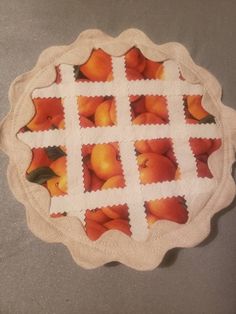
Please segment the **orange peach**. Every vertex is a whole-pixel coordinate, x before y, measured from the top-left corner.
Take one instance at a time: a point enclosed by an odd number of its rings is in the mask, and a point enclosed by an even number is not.
[[[79,114],[85,117],[89,117],[93,115],[94,115],[95,112],[98,106],[98,105],[102,103],[104,99],[104,97],[100,97],[96,96],[97,97],[91,97],[79,96],[78,98],[77,96],[77,101],[79,110]]]
[[[221,144],[221,139],[212,139],[212,145],[208,151],[208,153],[209,155],[220,148]]]
[[[183,97],[184,105],[184,112],[186,120],[188,119],[192,120],[190,119],[194,119],[195,120],[195,119],[191,114],[188,109],[187,100],[187,96],[185,96]],[[196,120],[198,123],[199,121],[200,120]]]
[[[67,190],[67,180],[66,176],[63,176],[59,177],[54,177],[48,180],[47,181],[47,188],[49,191],[51,196],[62,196],[66,194]]]
[[[168,180],[174,180],[175,176],[176,168],[174,165],[167,157],[153,153],[144,153],[137,156],[137,161],[139,168],[140,175],[140,179],[141,183],[145,184],[165,181]]]
[[[32,120],[27,124],[27,126],[30,130],[37,131],[42,130],[40,131],[47,130],[48,130],[53,127],[58,127],[61,122],[64,118],[63,107],[61,103],[61,99],[59,98],[34,98],[33,101],[35,108],[36,111],[34,116]]]
[[[195,119],[200,120],[204,118],[210,114],[203,108],[201,103],[202,99],[202,96],[198,95],[194,95],[192,96],[187,96],[187,102],[188,110]]]
[[[103,191],[104,189],[117,188],[123,188],[125,185],[124,179],[122,175],[118,175],[111,177],[102,185],[102,187]]]
[[[131,106],[130,111],[131,121],[133,121],[134,120],[136,116],[133,109],[132,108]]]
[[[128,80],[138,80],[143,79],[143,75],[139,72],[136,70],[132,68],[127,68],[126,71],[126,75]],[[132,101],[134,101],[133,99]]]
[[[150,79],[161,79],[163,78],[164,70],[163,64],[162,64],[158,62],[153,61],[146,59],[145,70],[144,68],[143,74],[145,78]]]
[[[117,154],[119,154],[119,146],[118,142],[110,142],[112,143],[108,143],[113,146],[116,151]]]
[[[93,210],[86,210],[85,219],[85,223],[88,220],[92,220],[100,224],[102,224],[110,220],[101,209],[97,209]]]
[[[114,176],[122,174],[122,169],[120,161],[117,158],[119,157],[114,147],[110,144],[98,144],[93,147],[93,149],[91,155],[91,163],[94,171],[99,178],[103,180],[106,180]]]
[[[138,80],[143,79],[143,77],[141,73],[136,70],[132,68],[127,68],[126,71],[126,76],[128,80]],[[138,95],[132,95],[130,96],[129,97],[130,101],[133,102],[140,98],[142,96]]]
[[[147,221],[149,226],[156,222],[157,221],[157,217],[154,215],[150,213],[146,213],[148,214],[146,215]]]
[[[90,155],[92,152],[92,148],[93,150],[94,145],[88,144],[86,145],[82,145],[82,156],[85,157],[88,155]]]
[[[60,177],[60,181],[58,183],[58,188],[62,191],[66,193],[67,191],[67,177],[68,176],[64,175]]]
[[[152,113],[145,112],[137,116],[132,122],[132,123],[136,125],[145,124],[163,124],[164,122],[161,118],[156,115]]]
[[[188,124],[198,124],[198,120],[196,120],[192,118],[187,118],[186,121]]]
[[[88,236],[91,240],[97,240],[106,230],[107,232],[107,228],[95,221],[90,219],[87,219],[86,221],[85,230]]]
[[[64,129],[65,127],[65,121],[63,118],[63,121],[62,119],[58,125],[58,129]]]
[[[94,174],[93,169],[91,162],[91,155],[87,155],[87,156],[82,158],[82,162],[84,166],[85,165],[91,172],[91,175],[93,172]]]
[[[63,121],[65,126],[64,116],[63,118],[61,115],[58,115],[56,116],[55,117],[51,119],[52,118],[48,116],[47,119],[52,120],[52,123],[50,128],[53,129],[58,128],[56,129],[60,128],[60,125],[63,125]]]
[[[201,138],[192,138],[189,140],[190,144],[190,145],[195,156],[197,156],[205,153],[209,151],[212,145],[212,143],[211,139]]]
[[[165,138],[164,139],[160,139],[146,140],[135,141],[135,146],[136,150],[140,153],[146,153],[151,152],[161,154],[165,154],[170,148],[171,150],[171,142],[169,139]]]
[[[177,165],[177,161],[173,150],[172,148],[168,150],[165,155],[167,155],[165,156],[171,160],[169,161],[172,161],[174,165],[178,166]]]
[[[130,226],[127,220],[121,219],[114,219],[109,221],[104,224],[105,227],[110,230],[118,230],[130,236],[131,234]]]
[[[80,119],[80,123],[81,127],[85,128],[88,127],[93,127],[95,126],[93,122],[85,117],[84,118],[81,114],[79,118]]]
[[[201,154],[196,156],[198,160],[202,161],[206,163],[207,163],[208,159],[208,157],[209,157],[207,153],[203,154]]]
[[[131,95],[130,94],[129,99],[131,103],[131,104],[136,101],[143,96],[141,95]]]
[[[84,185],[85,191],[89,191],[90,188],[91,178],[90,172],[87,166],[84,163],[83,167],[83,171]]]
[[[139,97],[135,102],[134,100],[131,104],[131,107],[135,115],[136,116],[142,113],[146,112],[145,102],[145,98],[146,97],[143,96]]]
[[[66,157],[64,156],[62,156],[51,163],[50,167],[54,172],[57,176],[47,180],[47,187],[50,192],[51,195],[53,196],[57,196],[66,194],[67,190],[67,184],[66,165]]]
[[[113,75],[112,71],[108,74],[106,82],[107,81],[112,81],[113,79]]]
[[[197,172],[199,177],[206,177],[211,178],[213,177],[207,164],[208,163],[202,162],[204,161],[197,160]]]
[[[89,58],[87,62],[80,66],[80,71],[89,79],[93,81],[107,81],[109,76],[110,79],[110,74],[112,71],[112,69],[111,56],[106,53],[102,50],[100,49],[96,49],[98,50],[93,50],[93,51]]]
[[[145,96],[145,105],[148,112],[155,114],[162,119],[167,122],[168,121],[168,117],[167,102],[165,97],[163,96],[155,96],[149,95],[151,96]]]
[[[128,209],[127,205],[114,205],[116,206],[111,206],[103,207],[102,210],[106,216],[110,218],[111,219],[119,219],[119,218],[128,220]]]
[[[180,168],[177,168],[176,171],[175,176],[175,180],[179,180],[181,177],[181,175]]]
[[[98,106],[96,110],[94,118],[96,127],[97,126],[111,126],[115,124],[116,124],[116,116],[114,99],[107,99]]]
[[[57,176],[62,176],[66,174],[66,156],[62,156],[51,163],[50,167],[54,172]]]
[[[49,159],[44,148],[33,148],[32,151],[32,160],[28,169],[27,168],[27,173],[29,173],[37,168],[42,167],[48,167],[52,162],[53,161]]]
[[[96,191],[101,189],[104,183],[103,179],[102,181],[99,177],[98,178],[94,172],[91,175],[91,179],[90,190],[92,191]]]
[[[88,169],[93,171],[92,164],[91,163],[91,159],[90,155],[85,156],[87,157],[83,157],[82,162],[83,160],[83,164],[87,166]]]
[[[157,220],[164,220],[162,219],[173,221],[182,224],[187,222],[188,218],[188,212],[184,203],[184,202],[180,201],[180,198],[174,197],[171,198],[161,199],[150,201],[147,202],[147,207],[151,214],[157,217]]]
[[[140,50],[137,48],[131,48],[125,55],[125,59],[126,65],[128,68],[132,68],[138,71],[138,72],[142,72],[144,70],[146,62],[145,58],[142,54]]]

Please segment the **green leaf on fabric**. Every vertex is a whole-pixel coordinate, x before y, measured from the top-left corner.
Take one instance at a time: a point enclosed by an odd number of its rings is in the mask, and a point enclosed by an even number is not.
[[[87,77],[81,72],[80,67],[76,65],[75,67],[74,65],[74,74],[75,80],[83,79],[87,79]]]
[[[54,146],[53,147],[49,147],[45,148],[45,151],[48,156],[49,159],[53,161],[63,156],[66,156],[66,154],[60,147]]]
[[[208,115],[202,119],[200,121],[199,119],[199,124],[200,124],[215,123],[215,119],[214,116],[213,116],[209,114],[210,115]]]
[[[34,170],[29,173],[26,174],[26,177],[28,181],[40,184],[42,184],[46,183],[46,181],[54,177],[58,177],[57,176],[51,168],[47,167],[41,167]]]

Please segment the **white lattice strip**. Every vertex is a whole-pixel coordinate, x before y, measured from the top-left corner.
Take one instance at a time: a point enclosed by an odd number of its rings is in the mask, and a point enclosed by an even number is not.
[[[84,96],[105,96],[114,95],[115,84],[115,80],[110,82],[74,82],[70,84],[66,83],[54,84],[44,88],[35,89],[32,94],[33,98],[63,98],[67,96],[79,95]],[[166,80],[143,80],[135,80],[127,81],[128,87],[128,93],[131,95],[168,95],[171,88],[171,95],[182,95],[186,94],[191,95],[203,95],[203,87],[198,84],[192,84],[185,81],[180,80],[176,81]],[[124,81],[120,82],[121,91],[124,86]],[[63,89],[59,88],[64,85]],[[127,89],[127,86],[124,87]]]
[[[53,83],[53,84],[47,87],[35,89],[32,94],[32,98],[62,98],[66,96],[61,94],[61,90],[59,88],[59,84]]]
[[[164,67],[164,79],[169,80],[175,80],[175,81],[179,80],[180,74],[178,65],[175,61],[171,60],[168,60],[163,63]]]
[[[173,60],[164,61],[164,80],[142,80],[128,81],[126,77],[124,57],[112,57],[113,74],[114,80],[110,82],[75,82],[73,65],[60,64],[61,83],[34,90],[33,97],[48,98],[52,97],[61,98],[65,116],[65,130],[52,130],[40,132],[27,132],[21,133],[17,136],[31,147],[41,147],[65,145],[67,154],[67,168],[68,192],[65,196],[51,197],[50,213],[66,212],[70,215],[75,215],[84,223],[85,210],[123,204],[128,204],[132,236],[135,240],[142,241],[147,238],[148,228],[145,211],[144,202],[146,201],[180,195],[184,195],[188,204],[192,204],[195,193],[194,189],[212,192],[215,184],[215,180],[197,177],[196,162],[189,144],[189,137],[201,137],[210,138],[215,137],[218,132],[215,124],[200,124],[194,125],[186,123],[183,102],[183,95],[202,95],[204,91],[202,85],[194,84],[179,79],[180,74],[178,66]],[[109,143],[110,142],[119,142],[119,149],[125,183],[125,188],[118,188],[102,190],[91,192],[84,192],[84,186],[81,147],[87,144]],[[172,138],[174,152],[180,169],[181,179],[169,182],[156,183],[144,185],[140,183],[139,174],[134,146],[134,141],[161,138]],[[111,96],[115,97],[117,125],[112,127],[80,128],[77,101],[77,96]],[[169,117],[169,124],[151,125],[132,125],[129,99],[129,95],[163,95],[167,97]]]
[[[84,191],[83,182],[83,173],[81,151],[81,140],[80,136],[72,136],[72,134],[78,134],[77,130],[75,130],[79,128],[79,123],[78,116],[76,108],[77,103],[75,97],[66,97],[63,103],[65,111],[66,142],[67,164],[68,188],[68,194],[77,194]]]
[[[113,93],[113,82],[73,82],[69,84],[68,81],[65,83],[63,82],[59,84],[52,84],[52,85],[45,88],[42,88],[34,90],[33,94],[33,98],[50,98],[48,97],[63,98],[69,96],[74,96],[78,95],[85,96],[105,96],[112,95]],[[60,88],[63,86],[63,89]]]
[[[67,157],[67,192],[69,196],[83,194],[84,190],[83,175],[82,159],[81,152],[81,140],[80,131],[78,110],[77,103],[77,97],[68,95],[64,98],[62,103],[64,108],[65,120],[65,137]],[[59,67],[63,83],[64,77],[67,82],[74,82],[74,75],[73,66],[68,66],[63,65]],[[62,91],[65,87],[65,93],[67,89],[62,83],[61,85],[60,87]]]
[[[126,203],[129,209],[129,219],[133,239],[141,241],[146,239],[148,232],[148,228],[146,218],[144,205],[141,192],[139,176],[136,159],[134,145],[132,141],[127,141],[119,140],[120,157],[123,169],[123,172],[125,180],[126,189],[129,195],[135,195],[135,202],[130,202],[130,196],[127,198]],[[124,128],[128,126],[132,133],[131,123],[130,106],[125,69],[125,62],[124,57],[112,57],[114,82],[115,88],[114,93],[116,101],[117,123],[120,129]],[[123,134],[123,138],[127,138],[128,134],[124,133],[124,129],[118,134]],[[131,133],[130,139],[133,137]]]
[[[192,179],[197,177],[196,161],[189,144],[189,135],[188,130],[186,126],[184,110],[183,104],[183,100],[182,96],[168,96],[167,99],[169,115],[170,125],[171,130],[170,132],[173,145],[173,149],[179,166],[181,175],[181,179],[192,178]]]
[[[115,189],[110,189],[87,193],[83,193],[82,195],[68,195],[51,198],[51,202],[50,213],[64,212],[66,209],[78,214],[88,209],[92,209],[107,206],[117,205],[126,203],[130,196],[130,189],[126,188],[113,188]],[[164,198],[181,195],[186,195],[186,191],[188,194],[187,196],[190,201],[196,197],[196,191],[212,192],[214,189],[216,184],[215,180],[206,178],[198,178],[194,180],[190,179],[167,182],[141,185],[141,191],[143,194],[143,201],[147,201]],[[138,211],[136,206],[133,210],[134,213]]]
[[[90,144],[107,143],[117,141],[126,141],[147,140],[159,138],[170,138],[170,128],[168,124],[162,124],[160,125],[137,125],[122,127],[116,126],[84,128],[76,130],[74,136],[83,138],[83,144]],[[53,146],[65,145],[65,133],[64,129],[32,132],[28,131],[23,133],[18,133],[17,137],[33,148]],[[186,132],[190,138],[220,138],[220,134],[216,124],[207,124],[207,128],[205,124],[186,124],[185,127]]]
[[[84,193],[81,193],[77,195],[73,194],[60,197],[60,202],[65,204],[60,206],[61,210],[68,207],[68,201],[71,205],[73,202],[72,210],[79,213],[84,212],[88,209],[92,209],[99,208],[107,206],[120,205],[126,203],[130,196],[130,191],[126,188],[113,188],[111,189],[101,190]],[[50,212],[57,212],[58,200],[57,202],[58,197],[52,197]],[[68,209],[71,211],[71,208]]]
[[[74,66],[69,64],[61,64],[59,65],[59,69],[61,76],[61,83],[57,85],[60,87],[64,86],[66,90],[65,90],[62,92],[66,95],[64,96],[69,96],[71,95],[70,91],[71,92],[70,88],[68,89],[69,86],[73,87],[75,81],[74,74]],[[62,90],[64,89],[62,88],[61,88]]]
[[[88,96],[109,96],[113,95],[114,86],[113,88],[113,86],[114,82],[80,82],[74,84],[74,89],[75,95]]]
[[[194,179],[188,178],[184,180],[175,180],[168,182],[157,183],[147,184],[142,186],[142,192],[145,197],[145,201],[159,199],[173,196],[184,195],[190,202],[195,195],[196,198],[196,191],[203,191],[208,193],[214,190],[216,181],[208,178],[200,178]]]
[[[126,187],[127,185],[128,195],[129,195],[126,201],[129,209],[129,215],[132,234],[132,237],[137,240],[145,240],[147,236],[148,232],[148,228],[147,224],[145,211],[143,197],[141,190],[141,186],[139,177],[139,173],[137,163],[134,146],[133,142],[120,142],[119,147],[120,145],[120,152],[123,169],[124,173],[125,181]],[[129,201],[132,199],[131,195],[135,195],[135,201]]]
[[[84,224],[85,213],[86,209],[85,208],[86,200],[84,200],[84,195],[67,195],[65,196],[52,197],[51,199],[50,210],[50,214],[57,213],[62,213],[66,212],[68,216],[75,216],[79,218],[82,224]],[[80,201],[84,205],[83,210],[80,207]]]
[[[195,84],[197,85],[191,84],[185,81],[175,81],[149,80],[136,80],[134,81],[128,81],[128,89],[130,95],[168,95],[168,91],[170,86],[172,87],[172,95],[179,95],[183,94],[194,95],[203,95],[203,89],[201,85]],[[70,91],[70,95],[93,96],[108,96],[113,94],[114,82],[80,82],[78,83],[70,84],[71,91]],[[52,84],[51,86],[34,90],[33,95],[32,93],[33,98],[63,98],[69,95],[68,91],[64,92],[58,88],[60,84]],[[69,84],[64,84],[64,86],[69,86]]]
[[[125,62],[123,57],[112,57],[113,74],[114,80],[114,94],[116,103],[117,125],[120,128],[124,128],[131,125],[131,118],[130,103],[128,93],[127,82],[125,70]]]
[[[203,89],[201,85],[196,84],[191,84],[185,81],[180,81],[156,80],[152,79],[154,80],[138,80],[128,81],[128,86],[129,94],[134,95],[170,95],[168,94],[175,95],[185,95],[183,94],[192,95],[202,95],[203,93]]]
[[[187,124],[185,125],[186,133],[188,134],[189,138],[193,137],[194,138],[220,138],[220,132],[219,127],[214,123],[210,123],[212,124]]]
[[[55,146],[65,145],[65,131],[62,129],[55,129],[53,130],[43,131],[31,132],[29,131],[17,134],[17,137],[24,142],[29,146],[32,148]]]

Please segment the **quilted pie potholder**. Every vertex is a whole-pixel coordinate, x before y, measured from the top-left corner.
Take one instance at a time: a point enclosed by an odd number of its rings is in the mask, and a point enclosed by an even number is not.
[[[139,270],[153,269],[160,263],[166,251],[174,247],[191,247],[202,241],[210,231],[210,219],[216,212],[225,207],[233,200],[235,193],[235,184],[231,174],[236,142],[235,129],[236,112],[221,103],[221,88],[215,78],[208,72],[194,63],[185,48],[176,42],[157,46],[139,30],[131,29],[113,38],[97,30],[89,30],[82,33],[74,43],[68,46],[52,47],[43,52],[33,70],[18,77],[11,85],[9,96],[12,107],[10,112],[1,125],[1,148],[9,155],[8,180],[15,197],[25,205],[28,224],[34,234],[47,242],[62,242],[67,246],[76,262],[86,268],[94,268],[111,261],[118,261]]]

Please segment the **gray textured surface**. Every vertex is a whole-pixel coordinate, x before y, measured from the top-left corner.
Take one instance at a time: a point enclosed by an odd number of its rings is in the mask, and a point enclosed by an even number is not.
[[[33,236],[26,226],[24,207],[15,200],[8,187],[6,180],[7,157],[1,154],[0,159],[1,168],[0,181],[1,188],[0,201],[0,314],[53,314],[91,314],[121,313],[128,314],[168,314],[172,313],[181,314],[236,314],[236,308],[236,212],[235,203],[214,218],[212,224],[212,231],[208,239],[197,248],[171,251],[166,257],[161,267],[151,272],[138,272],[121,265],[113,267],[103,267],[90,271],[83,270],[74,263],[66,248],[61,245],[45,243]],[[7,93],[10,82],[18,75],[31,69],[35,63],[40,52],[48,46],[71,43],[81,31],[90,28],[98,28],[115,36],[127,28],[134,27],[141,28],[156,44],[171,41],[179,41],[188,48],[194,60],[212,72],[219,80],[223,87],[224,93],[223,101],[228,105],[235,106],[236,92],[236,47],[235,43],[236,33],[236,1],[223,0],[150,1],[103,1],[21,0],[0,0],[0,119],[6,114],[9,108]]]

